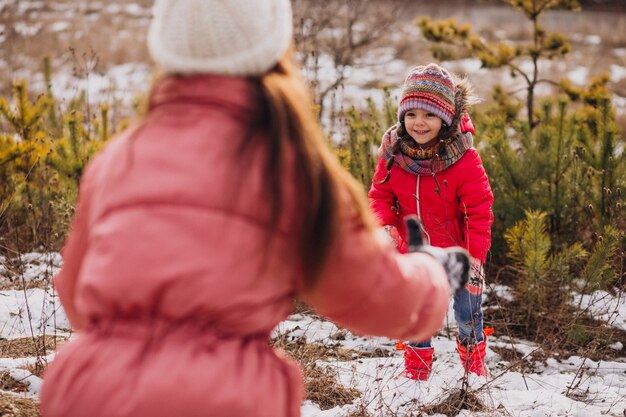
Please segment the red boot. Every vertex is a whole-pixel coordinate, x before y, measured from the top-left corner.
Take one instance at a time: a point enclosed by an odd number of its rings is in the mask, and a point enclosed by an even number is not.
[[[480,376],[488,376],[489,372],[484,360],[486,353],[486,339],[475,345],[467,347],[462,345],[457,338],[457,347],[461,361],[466,372],[470,372]],[[468,354],[468,349],[469,351],[469,357]]]
[[[420,348],[407,345],[406,344],[404,352],[405,369],[403,375],[413,380],[428,380],[432,368],[434,347],[426,348]]]

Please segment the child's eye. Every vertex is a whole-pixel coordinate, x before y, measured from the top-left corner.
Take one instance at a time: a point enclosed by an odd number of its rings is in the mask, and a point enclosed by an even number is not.
[[[432,118],[430,117],[435,117],[437,116],[433,113],[429,113],[431,112],[427,113],[426,112],[426,117]]]

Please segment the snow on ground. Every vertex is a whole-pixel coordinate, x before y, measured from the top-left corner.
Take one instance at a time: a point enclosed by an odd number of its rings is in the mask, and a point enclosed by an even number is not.
[[[494,350],[488,349],[487,361],[491,374],[488,379],[470,375],[469,384],[487,408],[484,412],[461,412],[458,416],[473,417],[489,416],[552,417],[562,416],[577,417],[610,416],[623,416],[626,409],[626,360],[595,362],[581,357],[573,356],[562,360],[548,359],[545,364],[534,363],[536,371],[522,373],[510,369],[512,364],[501,359]],[[383,338],[366,338],[347,333],[344,340],[338,341],[342,347],[371,353],[376,348],[390,351],[391,357],[365,358],[347,362],[334,361],[329,363],[319,362],[319,366],[330,366],[338,372],[340,382],[347,387],[355,387],[364,394],[352,404],[323,411],[308,400],[302,406],[302,417],[342,417],[364,405],[374,415],[407,415],[411,412],[416,413],[420,404],[435,404],[443,401],[454,391],[461,388],[463,375],[461,364],[456,353],[454,336],[442,335],[446,331],[433,339],[436,355],[431,378],[426,382],[415,382],[402,377],[403,361],[400,353],[394,352],[394,341]],[[292,315],[288,320],[280,324],[275,331],[294,338],[305,337],[308,342],[323,342],[341,330],[335,326],[310,316]],[[529,354],[540,348],[524,341],[511,341],[506,338],[491,337],[488,346],[517,350],[529,360]]]
[[[626,358],[597,361],[575,356],[558,359],[550,358],[543,363],[531,363],[530,354],[541,348],[522,340],[513,340],[495,335],[489,339],[487,361],[491,374],[488,378],[471,376],[468,384],[487,408],[484,412],[463,411],[458,415],[464,417],[510,416],[523,417],[567,417],[623,416],[626,409]],[[455,349],[453,316],[450,308],[446,326],[434,340],[436,359],[430,380],[426,382],[415,382],[400,376],[403,361],[400,353],[395,350],[395,341],[381,337],[362,337],[346,331],[329,322],[310,315],[294,314],[275,328],[273,336],[284,335],[291,339],[304,338],[309,342],[340,344],[343,348],[361,352],[382,351],[388,353],[383,357],[362,357],[349,361],[318,361],[319,366],[330,367],[337,372],[339,384],[360,390],[362,396],[349,405],[323,410],[310,401],[305,401],[301,407],[302,417],[343,417],[363,406],[374,416],[407,415],[411,412],[416,413],[418,405],[439,403],[461,387],[463,371]],[[52,334],[67,335],[69,325],[55,294],[49,284],[46,289],[38,288],[23,290],[7,289],[0,292],[0,336],[6,339]],[[23,255],[24,267],[17,277],[8,266],[7,260],[0,257],[0,283],[6,286],[10,277],[21,282],[38,281],[48,282],[60,265],[60,255],[31,253]],[[575,299],[584,308],[593,305],[594,311],[614,325],[625,329],[626,311],[626,295],[617,298],[605,292],[598,292]],[[37,358],[0,358],[0,371],[8,371],[12,376],[28,385],[28,392],[19,395],[37,398],[42,380],[24,369],[36,362]],[[522,354],[533,371],[520,372],[519,368],[500,357],[495,350],[513,349]],[[497,286],[492,290],[500,295],[507,294],[507,287]],[[51,353],[45,360],[54,360]],[[623,349],[619,342],[614,348]]]
[[[626,297],[617,298],[610,294],[604,291],[597,291],[589,295],[576,295],[573,302],[574,305],[580,305],[580,309],[589,309],[598,320],[605,321],[613,326],[626,330]]]
[[[140,63],[129,63],[111,67],[105,74],[91,73],[88,77],[76,78],[72,73],[60,71],[54,74],[51,86],[53,95],[62,103],[67,103],[84,93],[90,104],[96,104],[106,103],[117,106],[121,109],[132,109],[137,96],[147,91],[152,78],[152,70],[148,64]],[[45,91],[45,82],[43,74],[39,73],[32,76],[31,80],[35,91]]]

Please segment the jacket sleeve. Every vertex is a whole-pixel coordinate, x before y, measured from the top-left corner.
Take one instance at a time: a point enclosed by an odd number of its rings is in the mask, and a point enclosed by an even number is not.
[[[57,291],[58,295],[67,317],[74,330],[79,330],[87,324],[85,317],[80,314],[75,305],[75,292],[82,263],[88,244],[88,215],[90,208],[91,198],[93,186],[93,163],[86,170],[81,180],[79,191],[79,196],[75,214],[71,224],[69,234],[62,250],[63,265],[61,269],[54,278],[54,285]]]
[[[382,184],[380,182],[386,177],[387,173],[386,163],[384,159],[379,158],[368,195],[371,210],[380,225],[391,225],[398,228],[399,217],[396,212],[391,208],[397,206],[397,200],[389,181]]]
[[[400,255],[382,234],[382,229],[373,232],[357,220],[343,222],[341,234],[333,249],[320,280],[314,288],[303,292],[300,297],[322,315],[355,332],[366,335],[375,335],[406,340],[423,340],[429,338],[439,330],[447,311],[450,289],[446,275],[441,265],[429,255],[417,253]]]
[[[466,244],[471,256],[478,259],[484,264],[489,250],[491,246],[491,228],[493,221],[492,207],[494,199],[487,175],[483,166],[479,155],[477,151],[473,150],[468,156],[466,167],[464,169],[464,179],[459,185],[458,195],[460,202],[462,215],[464,216],[463,223],[463,228]]]

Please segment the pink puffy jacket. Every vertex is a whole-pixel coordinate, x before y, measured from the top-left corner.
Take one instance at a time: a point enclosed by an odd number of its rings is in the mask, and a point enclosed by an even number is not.
[[[467,249],[473,257],[478,259],[484,264],[491,245],[491,226],[493,222],[492,206],[494,200],[487,176],[478,153],[475,148],[469,148],[457,162],[437,174],[420,176],[407,172],[394,162],[389,180],[383,184],[378,183],[388,175],[384,160],[380,157],[368,196],[372,209],[381,224],[396,226],[400,235],[399,250],[404,253],[407,249],[406,232],[403,219],[410,214],[416,214],[422,219],[427,238],[431,245],[439,247],[461,246]]]
[[[268,242],[265,235],[270,211],[265,205],[262,146],[246,157],[240,157],[241,147],[249,140],[247,120],[255,112],[250,85],[245,79],[211,76],[167,78],[158,85],[151,99],[155,106],[142,124],[115,139],[89,164],[82,181],[78,208],[64,252],[64,266],[54,281],[67,315],[79,332],[59,352],[46,371],[41,396],[41,407],[44,417],[81,417],[238,416],[297,417],[300,413],[302,386],[299,368],[269,347],[268,339],[275,326],[290,314],[294,298],[300,297],[321,314],[358,333],[421,341],[439,329],[448,304],[449,288],[443,268],[427,255],[400,256],[390,245],[355,221],[353,209],[348,203],[343,209],[344,222],[337,246],[315,290],[304,291],[301,270],[293,249],[299,212],[292,210],[295,193],[307,192],[295,188],[292,162],[287,161],[283,177],[286,185],[278,233]]]

